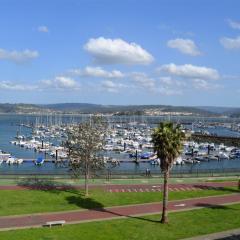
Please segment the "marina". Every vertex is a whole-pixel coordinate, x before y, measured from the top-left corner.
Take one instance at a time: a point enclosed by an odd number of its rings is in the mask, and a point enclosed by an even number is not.
[[[64,144],[67,138],[67,129],[78,123],[89,120],[92,115],[85,115],[67,116],[63,115],[49,116],[7,115],[2,115],[0,122],[0,131],[1,135],[0,146],[2,152],[0,152],[0,174],[31,174],[70,175],[71,171],[68,165],[68,152]],[[107,116],[108,127],[105,136],[104,156],[105,162],[105,168],[98,174],[105,174],[110,171],[113,174],[144,174],[147,168],[152,174],[160,173],[159,167],[160,161],[153,152],[151,140],[152,129],[156,126],[155,121],[164,121],[166,117],[153,118],[146,116],[127,116],[121,117]],[[237,147],[209,142],[198,143],[193,141],[186,141],[184,147],[182,155],[177,160],[171,172],[176,173],[186,172],[187,173],[216,171],[214,172],[228,171],[240,168],[240,151]],[[220,120],[216,123],[211,118],[202,120],[181,118],[177,119],[173,117],[172,121],[182,122],[182,130],[191,133],[200,133],[204,135],[215,136],[237,137],[240,136],[238,125],[237,123],[225,123]]]

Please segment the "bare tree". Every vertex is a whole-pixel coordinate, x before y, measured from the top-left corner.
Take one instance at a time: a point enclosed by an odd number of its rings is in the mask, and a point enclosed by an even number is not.
[[[70,128],[68,132],[68,139],[66,145],[69,151],[70,165],[74,175],[78,177],[83,174],[85,178],[85,195],[87,196],[89,195],[88,186],[88,181],[90,177],[90,174],[94,174],[98,170],[102,169],[104,166],[104,159],[102,153],[103,144],[104,138],[105,126],[103,123],[102,119],[97,118],[93,118],[88,122],[82,123],[77,125]]]

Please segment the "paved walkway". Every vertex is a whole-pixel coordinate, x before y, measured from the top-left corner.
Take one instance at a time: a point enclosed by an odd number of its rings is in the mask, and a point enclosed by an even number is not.
[[[134,216],[139,216],[149,214],[155,214],[160,212],[162,208],[162,203],[151,203],[147,204],[143,204],[123,206],[105,208],[99,209],[85,210],[62,212],[54,213],[38,214],[3,217],[0,217],[0,230],[3,230],[15,228],[20,228],[39,227],[48,221],[65,220],[67,224],[84,222],[89,221],[93,221],[113,219]],[[170,200],[168,210],[173,211],[188,210],[197,208],[210,207],[240,202],[240,194],[233,194],[227,195],[201,198],[173,201]]]
[[[185,240],[239,240],[240,238],[240,229],[232,229],[234,230],[230,230],[222,232],[221,232],[205,235],[190,238],[182,239]]]
[[[107,185],[89,185],[90,188],[100,188],[104,189],[109,192],[149,192],[162,191],[163,185],[161,184],[111,184]],[[173,184],[169,184],[169,190],[172,191],[190,191],[194,190],[213,189],[220,189],[224,187],[230,187],[237,186],[237,182],[232,181],[234,182],[212,182],[190,183],[186,183],[188,184],[181,183]],[[8,185],[4,185],[0,186],[0,190],[23,190],[40,189],[49,190],[53,189],[64,190],[71,188],[72,189],[81,189],[85,187],[82,185],[68,185],[64,186],[44,185],[44,181],[42,185]]]

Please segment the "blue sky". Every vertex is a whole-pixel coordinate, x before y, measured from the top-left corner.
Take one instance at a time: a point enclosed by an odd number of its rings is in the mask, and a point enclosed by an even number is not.
[[[240,4],[239,0],[164,0],[94,0],[43,0],[39,1],[21,0],[0,0],[0,102],[48,103],[71,102],[84,102],[106,104],[153,104],[234,106],[239,107],[240,97],[240,16],[239,12]]]

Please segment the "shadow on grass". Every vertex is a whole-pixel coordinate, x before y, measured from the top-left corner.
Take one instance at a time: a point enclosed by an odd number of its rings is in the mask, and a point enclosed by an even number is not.
[[[217,240],[239,240],[240,238],[240,234],[237,235],[233,234],[231,236],[220,238],[214,239]]]
[[[66,197],[66,201],[67,200],[69,204],[73,204],[79,207],[79,208],[90,209],[88,210],[92,209],[102,211],[104,211],[104,205],[101,203],[92,198],[88,197],[85,197],[83,193],[79,193],[79,195],[77,196],[70,196]]]
[[[218,210],[221,209],[223,210],[234,209],[232,208],[227,205],[219,205],[215,204],[203,203],[198,203],[194,205],[197,207],[210,208],[216,210],[214,209]]]
[[[219,190],[225,192],[240,193],[240,190],[239,189],[235,189],[228,187],[213,187],[205,185],[193,185],[193,187],[198,189],[205,190]]]
[[[24,179],[19,182],[18,181],[18,186],[21,186],[27,189],[32,190],[36,190],[47,191],[53,193],[58,194],[62,191],[68,192],[70,193],[77,194],[81,193],[78,190],[78,189],[71,185],[62,183],[58,183],[54,181],[46,179],[33,178],[31,179]]]

